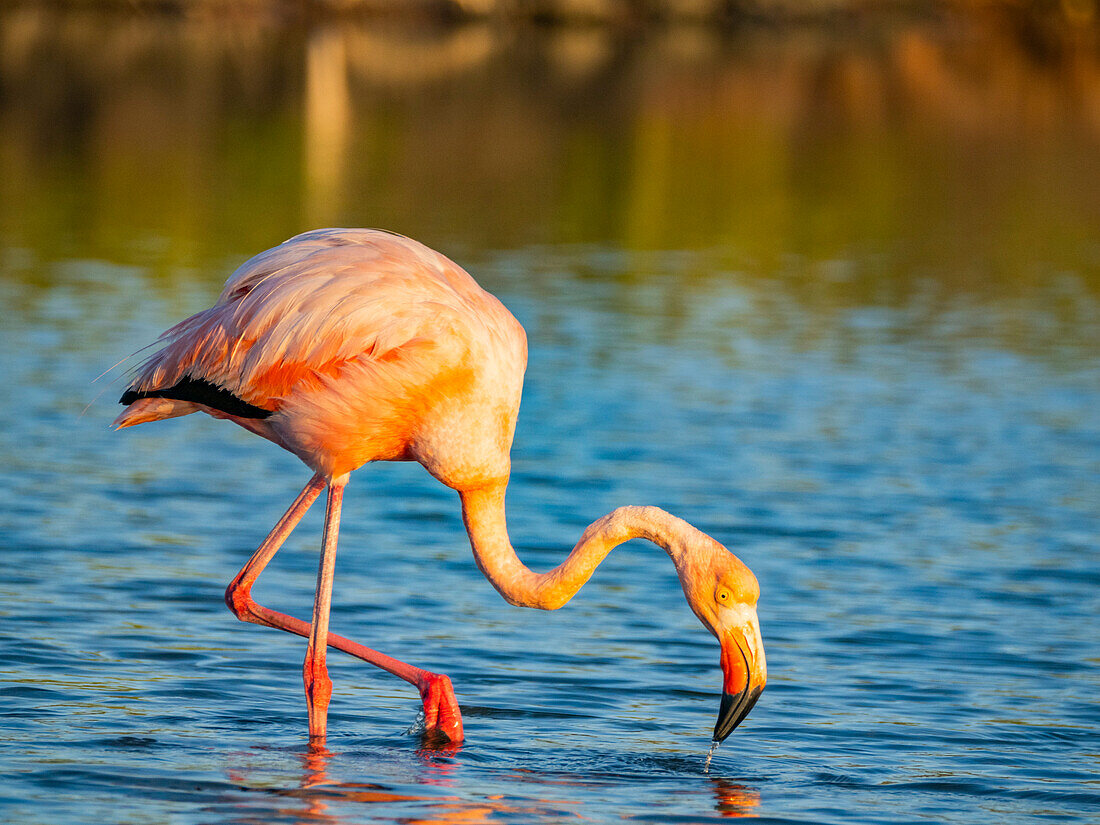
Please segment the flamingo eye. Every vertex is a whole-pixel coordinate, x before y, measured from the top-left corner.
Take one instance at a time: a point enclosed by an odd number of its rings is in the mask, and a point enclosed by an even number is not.
[[[723,586],[720,586],[716,592],[715,597],[719,604],[726,605],[732,604],[733,600],[732,594],[730,590]]]

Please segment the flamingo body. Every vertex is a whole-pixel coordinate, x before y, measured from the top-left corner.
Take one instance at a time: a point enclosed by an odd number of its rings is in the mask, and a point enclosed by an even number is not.
[[[376,460],[417,460],[445,484],[459,490],[506,476],[527,355],[524,329],[501,303],[448,258],[411,239],[378,230],[328,229],[302,234],[246,262],[230,277],[214,306],[183,321],[163,335],[166,345],[142,366],[128,393],[136,402],[115,421],[118,428],[198,410],[230,419],[296,454],[305,464],[327,477],[338,477]],[[223,390],[253,409],[252,414],[221,398],[202,395],[186,384],[172,399],[164,391],[196,379]]]
[[[634,537],[645,537],[665,549],[676,566],[689,606],[723,645],[724,696],[715,738],[721,740],[749,712],[767,678],[755,607],[760,589],[748,568],[711,537],[655,507],[622,507],[592,524],[563,563],[545,574],[535,573],[522,564],[508,538],[503,504],[527,354],[525,330],[503,305],[454,262],[414,240],[380,230],[326,229],[304,233],[247,261],[228,280],[215,305],[179,323],[162,335],[162,347],[141,365],[121,401],[127,407],[114,423],[118,429],[200,411],[234,422],[296,454],[316,474],[226,591],[226,602],[238,618],[309,637],[304,673],[311,742],[324,742],[330,687],[324,653],[330,645],[389,671],[419,687],[429,728],[462,739],[461,716],[449,680],[328,632],[328,615],[342,494],[349,473],[370,461],[414,460],[461,495],[464,519],[477,565],[507,601],[520,605],[554,610],[567,602],[614,546]],[[309,623],[259,605],[251,598],[251,586],[312,502],[328,488],[325,532],[313,618]]]

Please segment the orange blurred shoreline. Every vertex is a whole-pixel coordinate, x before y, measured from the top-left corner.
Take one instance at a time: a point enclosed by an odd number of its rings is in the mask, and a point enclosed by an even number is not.
[[[47,0],[7,0],[6,9],[39,7],[67,12],[86,11],[146,15],[155,14],[246,19],[260,17],[287,20],[327,18],[389,19],[447,24],[478,20],[541,24],[635,26],[692,23],[728,28],[757,24],[847,24],[876,18],[947,19],[960,16],[1003,14],[1045,25],[1092,26],[1100,19],[1097,0],[1045,0],[1026,2],[1007,0]]]

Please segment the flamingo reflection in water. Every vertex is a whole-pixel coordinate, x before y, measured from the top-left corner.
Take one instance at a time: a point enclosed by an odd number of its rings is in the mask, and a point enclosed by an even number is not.
[[[226,604],[239,619],[294,633],[309,639],[303,670],[311,744],[323,745],[332,686],[326,667],[326,647],[339,649],[406,680],[420,690],[426,728],[456,743],[463,738],[462,717],[448,676],[410,665],[329,631],[329,609],[343,493],[351,471],[372,461],[418,461],[439,481],[457,491],[476,565],[508,603],[551,611],[567,604],[613,547],[639,536],[657,544],[670,555],[691,610],[720,641],[723,693],[713,739],[722,741],[751,710],[766,682],[766,664],[756,610],[759,588],[753,573],[720,543],[677,517],[652,506],[623,506],[592,523],[560,566],[540,575],[520,561],[507,534],[505,507],[512,444],[527,357],[526,332],[508,310],[453,261],[409,238],[378,230],[328,229],[304,233],[247,261],[230,276],[214,306],[180,322],[161,336],[162,347],[142,364],[120,401],[127,407],[114,423],[119,428],[200,412],[235,423],[292,452],[314,471],[313,477],[226,590]],[[327,490],[327,509],[311,623],[259,605],[251,596],[252,585],[314,501]]]
[[[558,822],[579,818],[576,801],[550,799],[537,792],[509,798],[499,795],[480,796],[446,791],[456,783],[452,774],[458,767],[452,758],[462,746],[451,744],[441,749],[417,751],[417,758],[424,770],[417,772],[417,784],[339,780],[332,772],[335,755],[324,747],[311,747],[301,754],[302,776],[296,786],[288,786],[281,767],[273,777],[269,754],[262,754],[257,764],[257,750],[236,753],[237,764],[226,772],[234,788],[251,790],[246,807],[255,815],[247,820],[293,822],[297,825],[339,825],[353,821],[397,821],[414,825],[478,825],[502,822]],[[363,763],[345,764],[343,768],[363,772]],[[239,800],[234,796],[230,803],[237,807]],[[362,757],[368,761],[376,755]]]
[[[453,745],[440,750],[421,750],[416,753],[423,769],[417,773],[417,785],[338,780],[334,774],[336,755],[324,748],[311,747],[301,755],[302,777],[296,787],[272,781],[271,764],[265,754],[253,768],[258,753],[255,749],[237,754],[239,762],[227,775],[235,787],[253,789],[248,808],[268,807],[272,796],[283,800],[275,810],[263,811],[263,818],[309,825],[336,825],[369,817],[371,821],[398,821],[415,825],[479,825],[504,822],[558,822],[589,819],[577,794],[605,782],[590,775],[541,774],[537,771],[525,771],[522,777],[497,777],[519,780],[518,793],[485,795],[459,789],[467,783],[456,777],[459,767],[454,758],[460,749]],[[761,800],[756,789],[724,779],[709,778],[715,809],[722,818],[752,817]],[[706,788],[696,786],[682,791],[702,802]],[[365,766],[361,763],[341,765],[361,773]],[[362,756],[368,762],[378,755]],[[276,772],[281,777],[286,773],[281,769]]]

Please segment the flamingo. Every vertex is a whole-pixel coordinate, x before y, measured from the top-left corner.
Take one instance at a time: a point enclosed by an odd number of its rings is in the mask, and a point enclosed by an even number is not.
[[[672,560],[690,608],[720,643],[723,692],[713,740],[722,742],[749,713],[766,683],[766,664],[756,609],[760,586],[750,569],[716,540],[682,520],[654,506],[622,506],[592,523],[559,567],[536,574],[519,559],[508,537],[504,507],[512,444],[527,357],[526,331],[503,305],[454,262],[410,238],[376,229],[322,229],[301,234],[248,260],[229,277],[215,305],[182,321],[160,336],[161,348],[136,368],[133,382],[119,400],[126,408],[112,424],[117,429],[198,412],[231,421],[297,455],[315,474],[227,588],[224,601],[237,618],[308,638],[303,669],[310,746],[324,746],[332,685],[326,666],[327,647],[338,649],[407,681],[420,691],[426,730],[456,743],[464,738],[461,714],[449,677],[398,660],[329,631],[329,612],[343,493],[351,472],[372,461],[418,461],[437,480],[457,491],[476,566],[511,605],[550,610],[566,605],[615,545],[641,537],[663,548]],[[258,604],[250,588],[321,491],[328,491],[322,547],[311,623]]]

